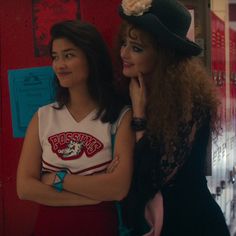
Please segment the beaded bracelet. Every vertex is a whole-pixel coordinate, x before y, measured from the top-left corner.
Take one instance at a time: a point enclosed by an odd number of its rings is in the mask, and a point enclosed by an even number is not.
[[[55,178],[54,179],[53,184],[52,186],[59,192],[61,192],[63,189],[63,185],[64,179],[67,173],[67,172],[63,170],[63,171],[56,172]]]
[[[147,120],[144,118],[133,117],[131,123],[131,127],[133,131],[142,131],[146,129],[147,125]]]

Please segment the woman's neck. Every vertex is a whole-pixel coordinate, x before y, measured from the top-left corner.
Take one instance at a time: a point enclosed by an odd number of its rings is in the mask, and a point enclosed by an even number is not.
[[[97,108],[98,107],[97,103],[93,100],[87,90],[83,89],[77,90],[73,89],[75,90],[69,90],[70,96],[70,100],[68,104],[67,103],[67,107],[71,114],[77,119],[85,116],[93,110]]]

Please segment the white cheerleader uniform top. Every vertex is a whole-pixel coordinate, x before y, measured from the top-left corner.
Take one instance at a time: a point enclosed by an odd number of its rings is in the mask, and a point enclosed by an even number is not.
[[[111,129],[112,125],[109,123],[102,123],[100,119],[94,120],[97,111],[96,109],[89,113],[85,118],[78,122],[71,115],[66,106],[59,110],[52,107],[57,105],[57,103],[53,103],[42,107],[38,109],[39,129],[39,138],[43,152],[42,153],[42,171],[56,171],[65,170],[71,174],[88,175],[105,170],[111,161],[112,160]],[[125,107],[121,112],[116,125],[118,126],[125,113],[131,108]]]

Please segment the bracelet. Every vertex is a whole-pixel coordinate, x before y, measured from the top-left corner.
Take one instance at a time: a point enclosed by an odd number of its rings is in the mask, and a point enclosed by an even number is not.
[[[67,172],[63,170],[62,171],[56,172],[55,178],[54,179],[53,184],[52,186],[59,192],[61,192],[63,189],[63,185],[64,179],[67,174]]]
[[[147,120],[145,118],[141,118],[133,117],[131,123],[131,127],[133,131],[142,131],[146,129],[147,125]]]

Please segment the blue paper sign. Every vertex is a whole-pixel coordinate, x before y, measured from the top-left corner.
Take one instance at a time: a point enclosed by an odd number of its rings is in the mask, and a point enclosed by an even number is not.
[[[32,68],[12,70],[8,70],[8,77],[10,96],[12,117],[13,135],[15,138],[24,137],[27,127],[34,113],[42,106],[50,103],[54,101],[55,94],[54,83],[54,73],[51,67],[39,67],[37,68]]]

